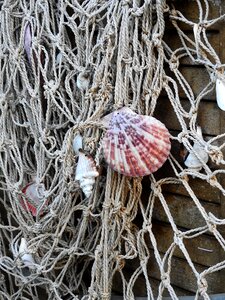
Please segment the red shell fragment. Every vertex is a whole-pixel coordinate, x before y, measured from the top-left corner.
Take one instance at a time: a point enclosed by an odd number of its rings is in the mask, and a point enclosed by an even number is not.
[[[44,200],[44,198],[45,188],[43,184],[38,184],[33,182],[25,186],[22,190],[22,193],[26,196],[21,198],[21,204],[23,208],[27,211],[30,211],[33,216],[37,216],[37,211],[39,207],[40,207]],[[41,211],[41,214],[43,214],[43,211]]]

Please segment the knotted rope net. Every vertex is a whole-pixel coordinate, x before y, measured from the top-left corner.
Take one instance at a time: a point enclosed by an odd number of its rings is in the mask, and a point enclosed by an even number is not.
[[[208,299],[207,276],[225,268],[225,260],[198,272],[185,246],[185,241],[209,232],[215,237],[221,248],[225,251],[225,241],[219,229],[225,224],[225,220],[207,211],[193,191],[189,183],[189,177],[200,178],[225,195],[225,191],[218,178],[224,177],[223,140],[225,133],[207,140],[197,134],[197,116],[202,98],[214,89],[216,78],[223,78],[223,64],[208,40],[207,33],[208,28],[223,19],[224,15],[216,19],[208,19],[209,5],[207,0],[195,2],[199,15],[198,23],[189,20],[173,5],[165,1],[93,0],[80,1],[76,0],[15,0],[1,0],[0,63],[0,107],[1,111],[0,156],[1,177],[0,250],[0,298],[6,299],[110,299],[114,289],[113,283],[116,275],[121,283],[120,295],[125,299],[134,299],[134,285],[140,275],[145,279],[146,299],[162,299],[166,290],[173,299],[179,299],[169,278],[172,272],[171,261],[175,250],[180,248],[196,279],[196,300],[199,294]],[[191,153],[195,153],[202,163],[202,169],[197,171],[184,166],[173,154],[169,156],[167,167],[173,171],[173,176],[153,174],[145,178],[145,188],[143,188],[143,178],[131,178],[119,174],[108,167],[102,156],[101,141],[106,131],[100,120],[103,116],[125,106],[140,114],[154,116],[161,92],[167,95],[165,100],[170,102],[177,117],[182,130],[176,135],[171,135],[172,143],[180,143]],[[172,184],[183,185],[204,220],[205,225],[188,230],[181,230],[176,224],[163,192],[163,187]],[[78,158],[72,147],[73,138],[79,131],[82,135],[85,151],[95,159],[100,174],[97,178],[91,196],[86,198],[74,176]],[[153,210],[156,202],[160,202],[173,231],[174,239],[164,254],[159,252],[156,239],[152,229]],[[187,57],[193,62],[205,67],[211,79],[199,95],[194,95],[192,88],[179,70],[179,61]],[[44,199],[35,217],[21,201],[24,187],[32,182],[45,186]],[[182,47],[173,51],[164,40],[165,22],[172,22],[182,42]],[[157,292],[153,291],[149,262],[151,254],[155,258],[161,277]],[[194,151],[192,142],[197,141],[217,166],[212,168],[202,160],[199,154]],[[24,254],[18,250],[22,237],[27,241],[27,255],[32,255],[34,262],[32,268],[24,264]],[[191,40],[180,28],[179,23],[186,23],[195,34]],[[189,109],[184,108],[179,96],[180,89],[184,92],[189,103]],[[124,269],[135,260],[137,268],[126,277]],[[82,75],[87,84],[87,88],[79,88],[77,79]],[[150,255],[149,243],[153,250]],[[159,120],[164,121],[162,114]]]

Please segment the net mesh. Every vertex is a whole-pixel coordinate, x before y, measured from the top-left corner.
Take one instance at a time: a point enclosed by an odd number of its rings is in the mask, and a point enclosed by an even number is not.
[[[201,100],[215,88],[215,79],[223,79],[223,64],[208,40],[207,30],[225,16],[209,20],[209,1],[195,0],[195,8],[199,14],[198,24],[189,20],[171,4],[165,1],[93,0],[84,1],[70,0],[49,1],[45,0],[1,0],[0,37],[0,120],[1,124],[0,143],[1,188],[0,261],[0,294],[2,299],[110,299],[115,275],[121,283],[120,294],[126,299],[134,299],[134,286],[140,275],[145,279],[146,295],[148,299],[161,299],[166,290],[173,300],[178,297],[170,281],[173,253],[179,248],[190,267],[196,282],[196,297],[201,294],[204,299],[209,299],[207,284],[208,275],[225,268],[225,260],[199,271],[195,266],[184,242],[209,232],[217,239],[220,248],[225,250],[225,241],[219,229],[225,224],[225,220],[206,210],[188,182],[191,176],[203,180],[224,195],[225,191],[219,180],[224,176],[224,133],[206,140],[197,133],[197,117]],[[112,171],[106,164],[102,156],[101,141],[105,131],[100,119],[107,114],[125,106],[140,114],[153,116],[161,93],[167,94],[166,102],[170,102],[177,117],[182,131],[171,136],[172,143],[179,143],[202,162],[201,171],[184,167],[174,155],[169,155],[168,166],[173,172],[171,177],[152,175],[145,178],[145,189],[142,178],[129,178]],[[172,184],[183,187],[204,220],[204,226],[194,226],[189,230],[181,230],[175,223],[172,211],[165,198],[163,187]],[[100,174],[96,179],[93,192],[89,198],[85,197],[75,177],[77,158],[72,147],[73,138],[78,132],[82,133],[85,151],[95,158]],[[193,62],[205,67],[211,79],[209,83],[198,95],[194,95],[192,88],[179,70],[179,61],[187,57]],[[164,254],[160,253],[152,226],[153,211],[156,203],[160,203],[173,231],[173,240]],[[33,217],[23,197],[23,188],[34,181],[39,187],[44,187],[42,204],[37,207],[37,216]],[[169,47],[164,38],[165,20],[171,21],[183,45],[174,51]],[[160,275],[159,287],[155,294],[149,274],[151,255],[155,258]],[[187,24],[194,34],[192,39],[180,29],[178,22]],[[184,107],[179,95],[181,89],[190,103],[188,109]],[[125,276],[125,267],[135,261],[135,269],[129,276]],[[200,151],[208,154],[213,167],[203,161]],[[28,242],[25,253],[19,250],[22,237]],[[24,261],[32,256],[35,263],[29,266]],[[200,144],[198,152],[192,142]],[[165,121],[162,113],[160,120]]]

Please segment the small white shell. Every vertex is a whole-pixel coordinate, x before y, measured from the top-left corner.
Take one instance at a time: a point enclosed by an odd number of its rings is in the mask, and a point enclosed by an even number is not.
[[[189,153],[189,154],[184,162],[185,166],[192,170],[199,171],[202,169],[203,165],[207,163],[209,158],[208,154],[204,149],[202,145],[197,141],[196,140],[193,146],[193,152]],[[197,133],[201,138],[202,136],[201,128],[199,126],[197,129]],[[194,152],[196,152],[197,153],[198,157],[196,156]],[[201,161],[199,159],[200,157]]]
[[[60,65],[62,63],[63,57],[62,53],[60,52],[59,52],[56,57],[56,65]]]
[[[216,84],[216,95],[217,103],[220,109],[225,111],[225,82],[218,78],[217,77]]]
[[[29,251],[27,247],[27,242],[25,238],[21,238],[20,243],[20,244],[18,247],[19,240],[16,241],[12,247],[13,256],[16,258],[19,257],[21,262],[27,267],[31,269],[34,269],[35,267],[35,263],[34,259],[32,255]]]
[[[88,89],[90,82],[90,72],[86,70],[82,72],[78,75],[77,80],[77,86],[80,90],[85,91]]]
[[[75,137],[73,141],[73,147],[74,151],[77,155],[79,154],[79,150],[82,149],[83,149],[83,145],[82,136],[78,133]]]
[[[78,180],[83,191],[86,197],[88,197],[91,195],[95,181],[95,176],[96,178],[99,174],[96,168],[95,163],[92,157],[87,155],[82,151],[79,151],[79,157],[77,166],[76,171],[75,180]]]
[[[23,261],[24,265],[30,268],[33,268],[35,263],[35,262],[32,255],[30,253],[27,247],[27,243],[25,239],[26,238],[21,238],[21,242],[19,248],[19,253],[21,256],[21,260]]]

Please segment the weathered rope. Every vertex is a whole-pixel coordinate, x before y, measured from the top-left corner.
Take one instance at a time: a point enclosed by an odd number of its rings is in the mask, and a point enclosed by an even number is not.
[[[225,268],[224,260],[200,273],[196,268],[185,246],[184,239],[191,239],[207,232],[211,232],[225,251],[225,241],[218,228],[225,224],[225,220],[206,211],[188,182],[190,175],[202,179],[225,194],[224,188],[219,181],[219,176],[224,176],[224,161],[222,152],[225,146],[223,133],[206,141],[197,135],[197,117],[201,100],[215,88],[215,79],[223,76],[224,65],[207,38],[207,29],[218,21],[224,19],[224,15],[212,20],[208,19],[209,8],[207,0],[195,0],[199,10],[199,21],[194,23],[165,1],[93,0],[89,1],[65,0],[51,1],[43,0],[17,1],[1,0],[0,5],[0,126],[1,209],[0,218],[0,299],[39,299],[41,294],[47,299],[99,299],[110,299],[115,274],[120,273],[123,298],[129,300],[134,299],[134,285],[140,275],[144,275],[148,300],[155,298],[148,272],[150,253],[146,241],[146,235],[150,240],[161,277],[157,299],[161,299],[166,288],[172,299],[178,299],[170,280],[172,258],[176,247],[181,250],[196,279],[196,300],[199,293],[205,299],[209,299],[207,291],[207,275]],[[195,152],[191,142],[198,142],[218,167],[213,169],[204,163],[202,171],[195,171],[181,166],[175,157],[170,156],[169,162],[175,176],[158,179],[153,175],[148,177],[149,194],[142,190],[142,178],[126,178],[107,167],[101,155],[101,140],[104,134],[101,117],[125,105],[141,114],[154,115],[161,91],[166,93],[180,124],[181,132],[170,139],[184,145],[190,153]],[[183,185],[206,224],[181,233],[175,222],[162,190],[163,186],[170,184]],[[84,197],[75,179],[76,157],[72,148],[73,136],[79,132],[84,136],[84,149],[94,157],[99,167],[100,176],[97,178],[93,194],[88,199]],[[160,202],[174,233],[174,240],[162,258],[157,246],[157,242],[152,229],[152,216],[156,200]],[[210,76],[210,82],[199,95],[195,96],[191,87],[179,69],[180,60],[185,57],[205,67]],[[35,218],[21,206],[22,188],[34,180],[45,185],[46,191],[43,205]],[[164,40],[166,14],[170,18],[182,43],[182,47],[173,51]],[[35,268],[29,269],[23,265],[17,247],[22,237],[26,239],[29,252],[35,260]],[[134,258],[139,258],[139,264],[131,277],[127,279],[122,269]],[[178,21],[187,24],[196,36],[191,40],[179,27]],[[87,87],[78,89],[77,78],[83,71],[87,76]],[[178,85],[182,89],[190,105],[188,111],[183,105],[178,92]],[[143,221],[138,227],[134,221],[139,212]],[[31,35],[26,41],[30,49],[26,52],[24,40]],[[170,68],[173,78],[169,75],[166,65]],[[199,154],[195,153],[201,162]],[[45,214],[40,213],[45,208]]]

